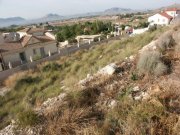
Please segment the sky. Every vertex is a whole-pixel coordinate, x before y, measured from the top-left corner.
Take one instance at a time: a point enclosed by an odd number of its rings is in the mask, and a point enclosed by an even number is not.
[[[114,7],[118,7],[136,9],[153,9],[158,8],[164,6],[166,6],[177,3],[180,3],[180,0],[0,0],[0,18],[4,18],[11,17],[19,16],[24,18],[26,19],[30,19],[42,17],[50,13],[54,13],[65,16],[68,15],[72,15],[82,13],[92,12],[101,11]]]

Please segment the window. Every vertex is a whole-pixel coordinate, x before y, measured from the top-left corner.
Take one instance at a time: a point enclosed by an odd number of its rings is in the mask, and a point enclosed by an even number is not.
[[[33,54],[36,55],[37,54],[36,49],[33,49]]]

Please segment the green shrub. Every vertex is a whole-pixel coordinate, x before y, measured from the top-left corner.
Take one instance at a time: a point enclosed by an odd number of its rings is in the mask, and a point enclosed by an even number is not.
[[[156,76],[162,75],[163,73],[167,72],[167,68],[166,65],[163,64],[161,60],[160,53],[155,51],[150,51],[152,52],[145,52],[142,54],[140,56],[137,67],[140,74],[146,74],[144,73],[151,74],[152,74]]]
[[[18,117],[19,123],[20,125],[24,127],[29,126],[33,126],[39,123],[40,122],[40,118],[36,113],[31,110],[26,110],[26,111],[19,113]]]
[[[34,61],[38,60],[42,58],[41,55],[36,55],[33,57],[33,61]]]
[[[25,75],[25,77],[17,81],[15,85],[14,89],[18,89],[20,87],[24,85],[30,85],[31,84],[40,82],[41,79],[38,77],[27,76],[27,78]]]
[[[43,66],[42,70],[43,72],[54,71],[59,71],[57,70],[61,69],[61,65],[57,64],[59,63],[53,62],[51,62],[49,63],[44,66]]]
[[[137,74],[133,73],[131,75],[131,80],[135,81],[139,79],[138,78]]]
[[[153,32],[153,31],[157,30],[157,26],[155,25],[149,27],[149,32]]]

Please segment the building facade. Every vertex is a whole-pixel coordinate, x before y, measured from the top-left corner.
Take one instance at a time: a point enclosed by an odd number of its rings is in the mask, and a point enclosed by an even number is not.
[[[168,9],[164,11],[163,11],[160,13],[154,14],[156,15],[151,16],[148,18],[148,22],[152,25],[156,24],[157,25],[169,25],[171,22],[173,20],[178,16],[179,12],[179,10],[175,8],[171,9]]]
[[[19,34],[19,36],[22,38],[15,40],[8,41],[1,43],[0,44],[0,71],[10,68],[13,68],[26,63],[35,61],[49,56],[53,55],[58,52],[58,48],[57,45],[56,40],[53,39],[39,32],[31,35],[29,34],[24,34],[23,36]]]

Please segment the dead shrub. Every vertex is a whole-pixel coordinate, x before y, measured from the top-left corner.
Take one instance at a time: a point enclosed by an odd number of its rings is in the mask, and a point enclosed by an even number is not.
[[[137,66],[137,68],[140,74],[149,74],[149,75],[151,74],[157,76],[159,76],[167,72],[167,66],[162,62],[160,53],[156,51],[152,51],[148,52],[147,51],[143,53],[140,56]]]
[[[172,36],[173,31],[172,33],[172,31],[169,31],[165,33],[158,39],[157,44],[158,47],[161,52],[163,52],[167,50],[167,49],[172,47],[174,44],[174,40]]]
[[[103,119],[104,116],[102,112],[100,111],[95,110],[91,108],[77,108],[75,109],[67,109],[57,112],[55,116],[49,116],[47,117],[47,121],[46,134],[51,135],[75,135],[82,134],[86,131],[84,130],[87,129],[93,125],[96,125],[96,122]],[[90,133],[89,131],[88,135]],[[91,132],[93,132],[92,130]]]
[[[179,30],[174,32],[173,35],[173,39],[175,40],[175,44],[176,42],[178,44],[180,41],[180,28]]]
[[[99,91],[98,88],[94,87],[90,88],[87,88],[83,90],[77,92],[71,93],[69,93],[66,99],[66,101],[68,101],[70,107],[74,106],[79,107],[85,107],[94,105],[97,101],[98,97],[100,93],[100,89]]]
[[[8,77],[4,82],[5,86],[11,88],[13,88],[15,85],[17,80],[18,80],[24,77],[27,73],[28,72],[20,72],[13,74],[13,75]]]

